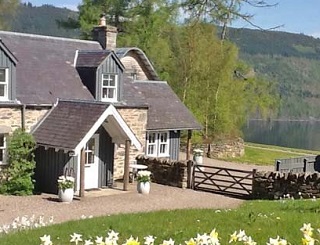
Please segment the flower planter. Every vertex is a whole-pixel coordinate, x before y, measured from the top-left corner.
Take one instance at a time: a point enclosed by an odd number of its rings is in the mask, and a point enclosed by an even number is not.
[[[138,182],[137,185],[137,189],[138,193],[145,194],[149,194],[150,190],[150,182]]]
[[[59,200],[62,202],[66,202],[68,203],[72,202],[74,194],[74,192],[73,188],[68,188],[64,190],[63,189],[59,189],[58,196],[59,196]]]

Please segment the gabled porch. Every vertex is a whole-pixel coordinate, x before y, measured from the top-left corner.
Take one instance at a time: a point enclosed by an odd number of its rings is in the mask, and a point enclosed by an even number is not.
[[[110,105],[88,101],[69,101],[59,100],[53,108],[35,128],[32,132],[36,140],[38,147],[36,151],[36,167],[35,176],[37,189],[42,192],[57,193],[57,180],[60,175],[71,175],[76,179],[75,184],[75,191],[81,198],[85,194],[84,189],[90,189],[108,187],[113,186],[114,156],[114,144],[122,144],[125,148],[124,173],[124,181],[123,190],[127,190],[129,179],[129,150],[131,145],[140,150],[142,146],[139,141],[113,105]]]

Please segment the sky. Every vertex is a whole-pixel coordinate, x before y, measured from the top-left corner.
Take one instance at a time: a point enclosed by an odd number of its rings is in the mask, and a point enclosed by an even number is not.
[[[315,37],[320,38],[320,0],[264,0],[271,4],[278,3],[277,6],[266,8],[251,8],[246,6],[242,11],[255,15],[252,20],[253,23],[265,29],[274,28],[272,27],[281,26],[276,30],[295,33],[302,33],[306,35],[310,35]],[[60,7],[65,7],[73,10],[77,10],[77,6],[83,1],[79,0],[23,0],[23,2],[29,2],[36,6],[40,6],[43,4],[48,4]],[[242,21],[236,21],[233,25],[233,27],[246,28],[254,28],[248,24]]]

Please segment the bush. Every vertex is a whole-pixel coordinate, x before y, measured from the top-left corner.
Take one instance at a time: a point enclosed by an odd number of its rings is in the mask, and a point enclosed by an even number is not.
[[[34,156],[35,142],[33,136],[30,134],[25,132],[21,129],[16,129],[13,133],[9,138],[8,151],[8,165],[3,171],[3,175],[4,177],[0,186],[0,194],[19,195],[29,195],[33,194],[34,186],[34,182],[32,178],[34,174],[35,164]]]

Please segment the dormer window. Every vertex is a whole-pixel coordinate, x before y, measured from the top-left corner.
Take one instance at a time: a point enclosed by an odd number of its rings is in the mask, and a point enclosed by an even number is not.
[[[102,77],[102,96],[101,100],[103,101],[110,102],[116,102],[117,100],[118,81],[118,75],[116,74],[103,74]]]
[[[8,69],[4,68],[0,68],[0,100],[8,100]]]

